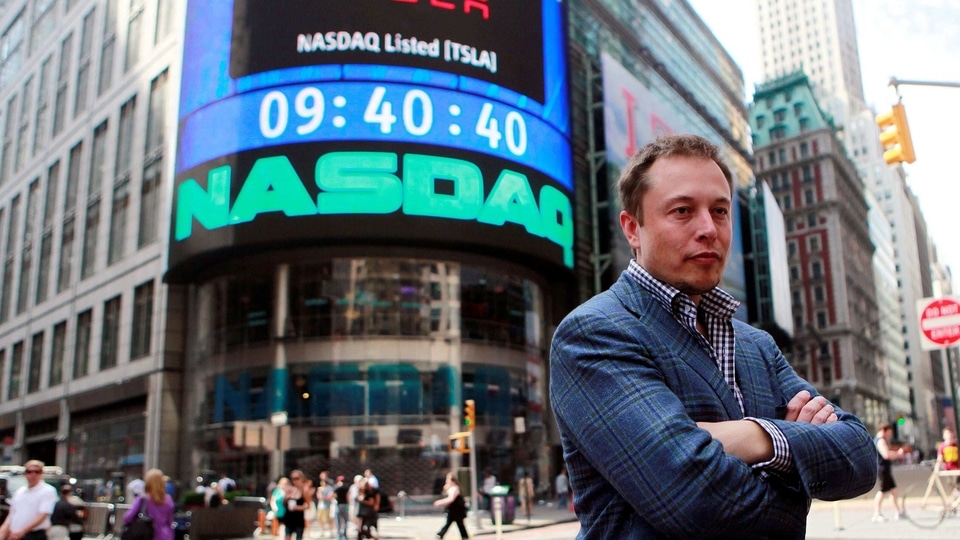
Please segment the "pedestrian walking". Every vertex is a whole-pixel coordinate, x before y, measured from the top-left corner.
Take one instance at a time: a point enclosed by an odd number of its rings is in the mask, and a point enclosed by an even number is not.
[[[48,540],[78,540],[82,539],[84,522],[83,513],[84,503],[80,498],[73,495],[72,488],[68,483],[60,487],[60,500],[56,502],[50,517],[51,525],[47,532]]]
[[[883,499],[889,496],[892,500],[896,513],[893,519],[900,519],[906,515],[897,494],[897,486],[892,474],[893,460],[903,457],[904,451],[902,447],[895,451],[890,448],[890,444],[893,434],[893,426],[889,423],[883,423],[880,427],[875,438],[875,443],[879,457],[878,476],[880,487],[875,497],[872,521],[877,522],[887,521],[881,510]]]
[[[444,485],[443,490],[445,497],[432,503],[437,507],[444,507],[444,512],[446,517],[446,521],[442,528],[437,532],[437,538],[442,539],[452,524],[456,523],[462,539],[470,538],[463,522],[467,515],[466,504],[461,492],[459,484],[455,474],[451,472],[446,475],[446,481]]]
[[[529,472],[525,470],[519,482],[518,491],[521,506],[528,521],[532,520],[532,510],[535,497],[535,490],[533,480],[530,476]]]
[[[378,531],[378,514],[380,503],[380,492],[368,478],[362,484],[361,492],[358,498],[358,516],[360,519],[360,525],[358,533],[358,540],[366,538],[379,538]]]
[[[569,479],[565,469],[562,467],[556,478],[555,483],[555,489],[557,497],[557,508],[562,509],[567,507],[567,502],[569,491]]]
[[[336,512],[335,511],[337,538],[340,540],[347,540],[347,534],[348,524],[350,520],[350,502],[349,495],[350,487],[344,483],[345,478],[341,475],[336,477],[336,483],[334,487],[334,496]]]
[[[156,469],[151,469],[146,472],[143,480],[144,484],[143,491],[131,504],[130,510],[125,513],[123,520],[124,526],[130,526],[140,513],[147,516],[152,520],[154,535],[154,540],[174,540],[174,503],[172,499],[166,492],[166,488],[163,471]]]
[[[291,540],[295,538],[298,540],[303,540],[304,536],[305,522],[305,512],[308,507],[308,502],[305,498],[302,489],[305,477],[301,470],[295,469],[290,474],[291,485],[287,489],[285,494],[284,503],[286,507],[286,511],[283,518],[283,523],[285,527],[285,540]]]

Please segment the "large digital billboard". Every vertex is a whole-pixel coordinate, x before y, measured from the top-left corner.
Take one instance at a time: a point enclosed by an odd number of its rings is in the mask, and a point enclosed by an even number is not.
[[[563,0],[191,0],[187,10],[168,279],[182,282],[196,269],[231,256],[260,250],[335,245],[422,246],[492,255],[534,265],[568,269],[573,267],[572,171]]]

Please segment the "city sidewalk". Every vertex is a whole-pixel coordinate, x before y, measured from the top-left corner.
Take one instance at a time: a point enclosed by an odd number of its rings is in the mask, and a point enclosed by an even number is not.
[[[379,535],[382,540],[431,540],[436,538],[436,534],[446,521],[439,507],[434,514],[420,514],[402,517],[391,515],[383,515],[379,520]],[[543,527],[563,522],[577,521],[575,514],[567,510],[558,510],[553,503],[537,505],[534,509],[530,520],[519,516],[510,524],[501,525],[501,530],[504,534],[523,530]],[[477,518],[471,514],[465,521],[470,537],[496,538],[496,530],[487,511],[481,511],[480,520],[481,528],[477,528]],[[459,539],[459,532],[454,524],[446,535],[446,539]],[[305,533],[305,540],[325,538],[315,530]],[[260,540],[268,540],[277,538],[267,534],[256,536]],[[347,538],[356,538],[356,532],[351,528]]]

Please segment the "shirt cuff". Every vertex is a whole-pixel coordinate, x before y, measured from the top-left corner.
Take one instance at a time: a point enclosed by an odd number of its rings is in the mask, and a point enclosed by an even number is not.
[[[774,423],[767,420],[757,418],[747,417],[746,420],[750,420],[756,423],[770,435],[773,443],[773,457],[771,460],[753,465],[754,469],[762,469],[785,473],[789,472],[792,468],[792,460],[788,441],[781,431]]]

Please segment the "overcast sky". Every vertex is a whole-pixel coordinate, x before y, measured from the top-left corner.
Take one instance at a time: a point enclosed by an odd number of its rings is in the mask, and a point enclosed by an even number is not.
[[[960,2],[949,0],[853,0],[865,97],[876,112],[886,111],[895,100],[894,92],[888,85],[890,79],[960,83]],[[908,184],[918,197],[929,229],[943,261],[951,267],[955,285],[960,283],[960,161],[960,89],[923,86],[900,86],[900,93],[908,116],[917,162],[905,166],[909,175]],[[743,71],[749,96],[760,77],[760,62],[753,0],[688,0]],[[954,295],[960,296],[955,286]]]

